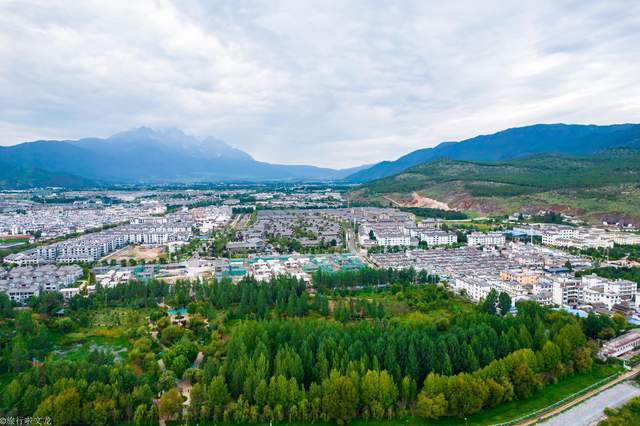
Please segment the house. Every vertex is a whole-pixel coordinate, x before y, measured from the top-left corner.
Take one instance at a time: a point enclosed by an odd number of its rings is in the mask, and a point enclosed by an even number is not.
[[[506,244],[506,239],[504,235],[498,232],[491,232],[487,233],[473,232],[467,236],[468,245],[473,246],[502,246]]]
[[[636,329],[633,329],[616,338],[612,339],[605,343],[599,353],[599,356],[604,359],[611,357],[617,357],[637,348],[640,347],[640,330]]]

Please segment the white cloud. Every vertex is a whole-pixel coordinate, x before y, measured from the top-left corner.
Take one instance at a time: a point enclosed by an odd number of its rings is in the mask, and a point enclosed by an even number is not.
[[[636,121],[640,114],[640,52],[640,3],[633,1],[594,2],[574,1],[487,2],[457,1],[451,2],[299,1],[113,1],[108,2],[4,1],[0,6],[0,144],[12,144],[28,139],[103,136],[140,125],[179,127],[202,136],[214,134],[266,161],[337,166],[349,166],[397,157],[411,150],[515,126],[541,122],[611,123]]]

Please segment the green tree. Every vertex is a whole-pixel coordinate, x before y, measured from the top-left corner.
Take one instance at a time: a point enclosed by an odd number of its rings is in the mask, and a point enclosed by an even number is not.
[[[4,293],[0,293],[0,318],[8,318],[12,316],[13,310],[13,305],[9,297]]]
[[[528,365],[524,363],[519,363],[514,369],[511,375],[511,380],[513,384],[515,395],[519,400],[530,398],[540,386],[540,382],[538,378]]]
[[[187,358],[183,355],[179,355],[175,358],[174,358],[171,364],[171,370],[173,370],[177,377],[182,377],[183,374],[186,370],[188,366],[188,362]]]
[[[29,355],[25,341],[25,340],[20,332],[13,340],[13,345],[10,358],[11,366],[14,372],[20,372],[26,369],[29,365]]]
[[[510,312],[512,304],[512,301],[510,296],[505,292],[501,292],[499,295],[498,306],[499,304],[501,315],[505,315]]]
[[[161,396],[159,404],[160,406],[159,410],[160,416],[170,418],[174,418],[180,414],[182,410],[183,398],[178,389],[172,388]]]
[[[562,355],[560,349],[556,344],[551,341],[547,341],[544,345],[541,351],[542,357],[544,364],[545,370],[551,372],[555,372],[562,360]]]
[[[138,426],[144,425],[149,423],[148,420],[148,414],[147,405],[145,404],[141,404],[136,407],[134,414],[133,420],[135,425]]]
[[[166,370],[161,374],[159,379],[158,382],[160,389],[164,390],[168,390],[174,386],[176,385],[177,379],[175,373],[171,370]]]
[[[227,385],[225,381],[224,376],[215,376],[208,387],[208,394],[209,404],[213,409],[217,408],[220,412],[224,411],[224,407],[228,404],[231,399],[229,391]]]
[[[436,419],[445,415],[447,408],[447,403],[444,394],[440,393],[433,397],[429,397],[424,393],[421,392],[418,396],[416,407],[416,414],[421,417]]]
[[[482,306],[484,311],[491,314],[497,314],[496,306],[498,299],[498,293],[495,288],[492,288],[483,302]]]
[[[205,384],[197,383],[192,386],[190,394],[190,401],[188,409],[188,417],[190,422],[197,422],[202,420],[206,420],[206,415],[209,410],[209,400]]]
[[[593,360],[590,347],[582,347],[577,350],[575,354],[574,361],[575,366],[577,371],[582,372],[586,372],[592,369]]]
[[[64,425],[77,424],[79,420],[83,418],[81,408],[81,398],[76,388],[72,387],[64,390],[58,395],[55,398],[53,402],[53,407],[52,424],[59,425]]]
[[[340,375],[336,370],[332,370],[328,379],[324,380],[322,385],[323,391],[323,397],[322,401],[325,415],[330,419],[334,420],[340,425],[348,423],[352,420],[356,413],[358,398],[358,393],[355,385],[350,377]]]

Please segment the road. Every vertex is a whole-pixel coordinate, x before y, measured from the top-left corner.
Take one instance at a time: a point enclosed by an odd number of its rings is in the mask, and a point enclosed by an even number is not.
[[[398,207],[402,207],[404,206],[400,203],[394,200],[387,196],[384,196],[382,197],[388,201],[389,201],[393,204]]]
[[[615,379],[576,398],[558,407],[544,413],[534,418],[530,418],[517,423],[517,425],[531,425],[536,424],[547,419],[552,419],[548,424],[553,424],[572,425],[578,424],[573,416],[580,415],[576,413],[570,418],[572,420],[567,423],[566,417],[564,423],[551,423],[554,417],[559,416],[566,412],[568,413],[573,407],[577,407],[583,402],[604,392],[609,389],[612,389],[627,380],[632,378],[640,372],[640,364],[631,370],[624,373]],[[603,410],[608,406],[606,397],[598,403],[588,404],[586,405],[592,407],[591,411],[598,411],[596,415],[602,415]],[[610,395],[617,395],[615,392]]]
[[[356,253],[357,251],[354,233],[349,229],[345,233],[347,249],[350,253]]]
[[[565,426],[569,425],[576,426],[589,426],[597,423],[603,416],[603,411],[605,407],[616,408],[623,405],[628,401],[633,398],[640,395],[640,387],[634,385],[628,382],[623,382],[612,387],[564,412],[544,423],[545,426]]]

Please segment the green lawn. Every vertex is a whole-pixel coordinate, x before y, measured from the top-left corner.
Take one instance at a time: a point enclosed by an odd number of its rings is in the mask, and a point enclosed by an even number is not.
[[[127,329],[146,325],[148,316],[148,310],[144,309],[120,308],[109,308],[94,312],[91,316],[91,326],[78,329],[67,333],[53,332],[52,337],[56,352],[60,356],[73,361],[84,358],[91,348],[109,349],[115,352],[119,352],[119,357],[126,358],[127,352],[122,349],[130,350],[131,346],[126,333]]]
[[[77,361],[85,358],[91,349],[111,350],[113,353],[118,352],[120,358],[126,358],[127,352],[131,347],[129,342],[124,333],[124,328],[118,328],[108,329],[104,328],[90,327],[62,335],[54,335],[54,341],[56,345],[55,352],[57,356],[61,356],[70,361]]]

